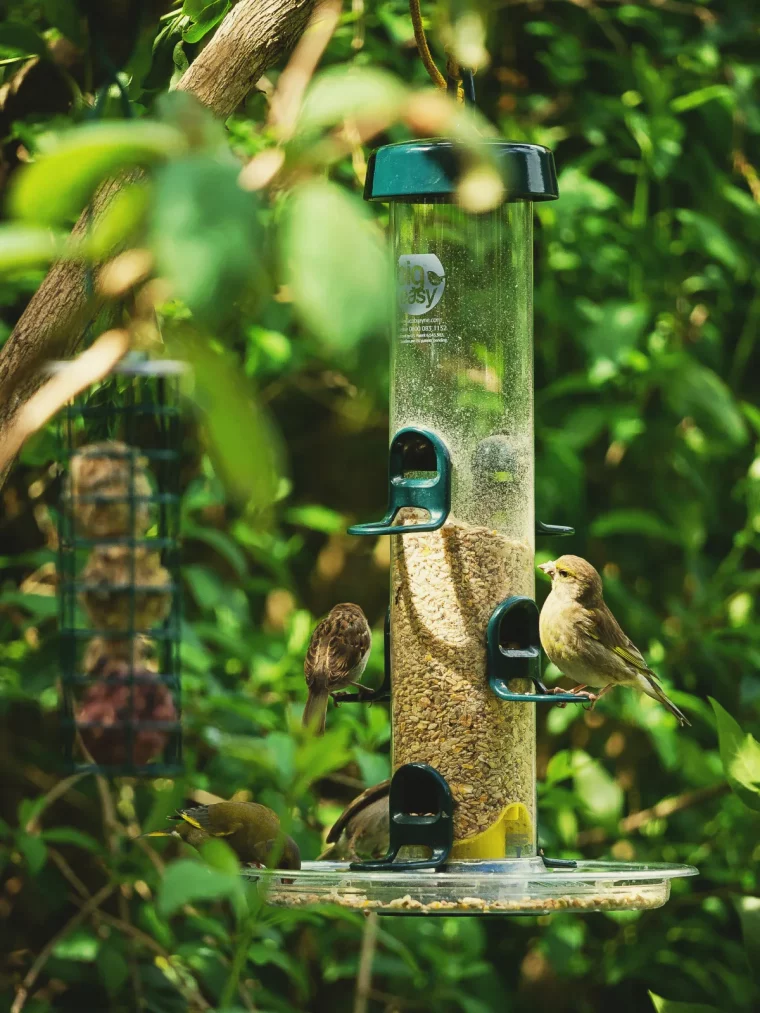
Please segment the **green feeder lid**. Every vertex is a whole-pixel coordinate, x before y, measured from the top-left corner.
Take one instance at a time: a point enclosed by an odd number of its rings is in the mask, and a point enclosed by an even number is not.
[[[364,194],[366,200],[393,202],[422,203],[444,202],[454,194],[467,150],[464,146],[448,139],[424,139],[383,146],[370,155]],[[544,201],[557,199],[559,195],[553,156],[549,149],[538,145],[498,140],[483,140],[483,145],[502,172],[508,200]]]

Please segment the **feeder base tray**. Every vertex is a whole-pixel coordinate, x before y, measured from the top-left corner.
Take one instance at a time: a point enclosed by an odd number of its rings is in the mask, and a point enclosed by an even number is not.
[[[246,877],[259,882],[269,904],[287,907],[334,905],[382,914],[453,915],[537,915],[560,911],[582,912],[653,909],[664,905],[670,896],[670,880],[697,875],[696,867],[659,863],[644,864],[588,861],[578,861],[576,868],[547,869],[540,858],[487,862],[477,861],[449,863],[443,871],[367,872],[351,869],[346,862],[305,862],[299,872],[246,870]]]

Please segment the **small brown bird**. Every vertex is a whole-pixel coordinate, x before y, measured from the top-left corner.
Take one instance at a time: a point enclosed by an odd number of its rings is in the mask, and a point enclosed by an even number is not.
[[[116,546],[98,546],[93,549],[81,574],[81,581],[91,586],[81,591],[81,601],[94,627],[106,630],[147,630],[165,620],[171,606],[170,575],[161,565],[159,554],[144,547]],[[132,585],[136,588],[134,592],[134,615],[131,611]]]
[[[143,722],[177,722],[177,708],[170,688],[157,679],[154,672],[144,667],[134,667],[133,674],[138,680],[130,687],[130,660],[105,656],[101,657],[91,673],[95,680],[86,687],[80,702],[75,706],[75,717],[84,745],[96,763],[112,766],[121,766],[130,762],[138,766],[143,766],[158,758],[166,747],[171,732],[170,728],[137,728]]]
[[[565,555],[538,567],[552,577],[552,589],[540,614],[540,639],[547,656],[563,674],[580,684],[571,692],[580,692],[588,686],[601,689],[594,702],[617,685],[633,687],[663,704],[678,720],[682,726],[691,724],[660,687],[656,676],[632,641],[624,633],[604,601],[601,577],[592,565],[579,556]]]
[[[72,455],[66,489],[67,494],[71,499],[74,516],[80,532],[94,538],[102,538],[131,534],[142,536],[151,524],[150,503],[144,499],[153,493],[146,469],[147,459],[139,455],[137,450],[120,441],[111,440],[82,446]],[[134,496],[134,504],[129,503]]]
[[[326,841],[329,846],[319,856],[319,860],[342,860],[353,861],[358,859],[383,857],[389,849],[389,797],[390,779],[368,789],[354,799],[346,808],[328,833]]]
[[[301,868],[300,852],[294,840],[281,832],[279,819],[273,811],[261,804],[250,802],[222,802],[179,810],[174,818],[180,822],[175,830],[154,831],[142,836],[151,837],[177,837],[198,848],[208,839],[217,837],[225,840],[243,863],[264,867],[274,855],[280,853],[274,868],[296,870]]]
[[[335,606],[324,620],[319,623],[312,634],[305,660],[304,669],[306,682],[309,692],[303,716],[303,727],[311,727],[315,734],[320,735],[324,733],[327,706],[329,695],[350,685],[358,685],[358,681],[365,669],[371,648],[371,631],[365,615],[359,606],[349,603],[343,603]]]

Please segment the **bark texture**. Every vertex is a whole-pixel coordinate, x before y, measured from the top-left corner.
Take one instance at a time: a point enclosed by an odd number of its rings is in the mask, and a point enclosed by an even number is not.
[[[214,36],[181,78],[177,87],[192,94],[221,118],[229,116],[249,94],[259,77],[289,50],[303,30],[315,6],[315,0],[240,0],[224,20]],[[32,396],[44,379],[44,364],[48,359],[71,357],[81,342],[84,325],[96,308],[96,300],[86,294],[84,264],[66,261],[54,265],[31,300],[0,352],[0,440],[21,406]],[[120,181],[111,181],[102,187],[95,202],[94,213],[107,204],[120,187]],[[84,213],[73,230],[81,234],[87,227]],[[6,476],[0,475],[0,485]]]

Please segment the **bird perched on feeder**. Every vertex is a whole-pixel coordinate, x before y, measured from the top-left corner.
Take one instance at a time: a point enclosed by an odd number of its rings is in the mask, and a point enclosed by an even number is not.
[[[305,660],[304,668],[308,697],[303,716],[303,725],[312,729],[315,734],[321,735],[324,731],[328,699],[331,694],[350,685],[359,685],[357,681],[365,670],[371,647],[371,630],[362,609],[355,604],[343,603],[335,606],[324,620],[319,623],[312,634]]]
[[[243,863],[258,866],[265,866],[273,857],[278,856],[274,868],[296,870],[301,868],[300,852],[294,840],[281,832],[279,817],[266,806],[252,802],[221,802],[179,810],[173,819],[178,821],[177,828],[170,830],[149,832],[144,837],[177,837],[198,848],[209,839],[220,838],[225,840]]]
[[[150,503],[145,499],[153,494],[146,471],[147,459],[138,455],[136,449],[120,441],[110,440],[83,446],[72,455],[67,483],[67,493],[71,500],[74,517],[81,532],[91,537],[101,538],[132,534],[142,536],[150,525]]]
[[[94,627],[106,630],[146,630],[162,622],[168,613],[171,603],[169,572],[161,566],[159,554],[142,546],[107,545],[94,547],[81,574],[81,580],[88,586],[81,592],[81,600]]]
[[[364,791],[349,804],[328,833],[326,841],[329,846],[319,856],[318,860],[345,860],[352,861],[362,858],[382,858],[389,850],[389,796],[390,780],[386,780]]]
[[[541,611],[539,631],[542,646],[549,659],[562,673],[580,684],[572,692],[580,692],[588,686],[601,689],[597,695],[590,694],[594,702],[617,685],[633,687],[663,704],[678,720],[681,725],[691,725],[686,717],[667,696],[658,683],[656,676],[634,644],[624,633],[604,601],[601,577],[592,565],[579,556],[564,555],[538,567],[552,578],[552,589]]]

